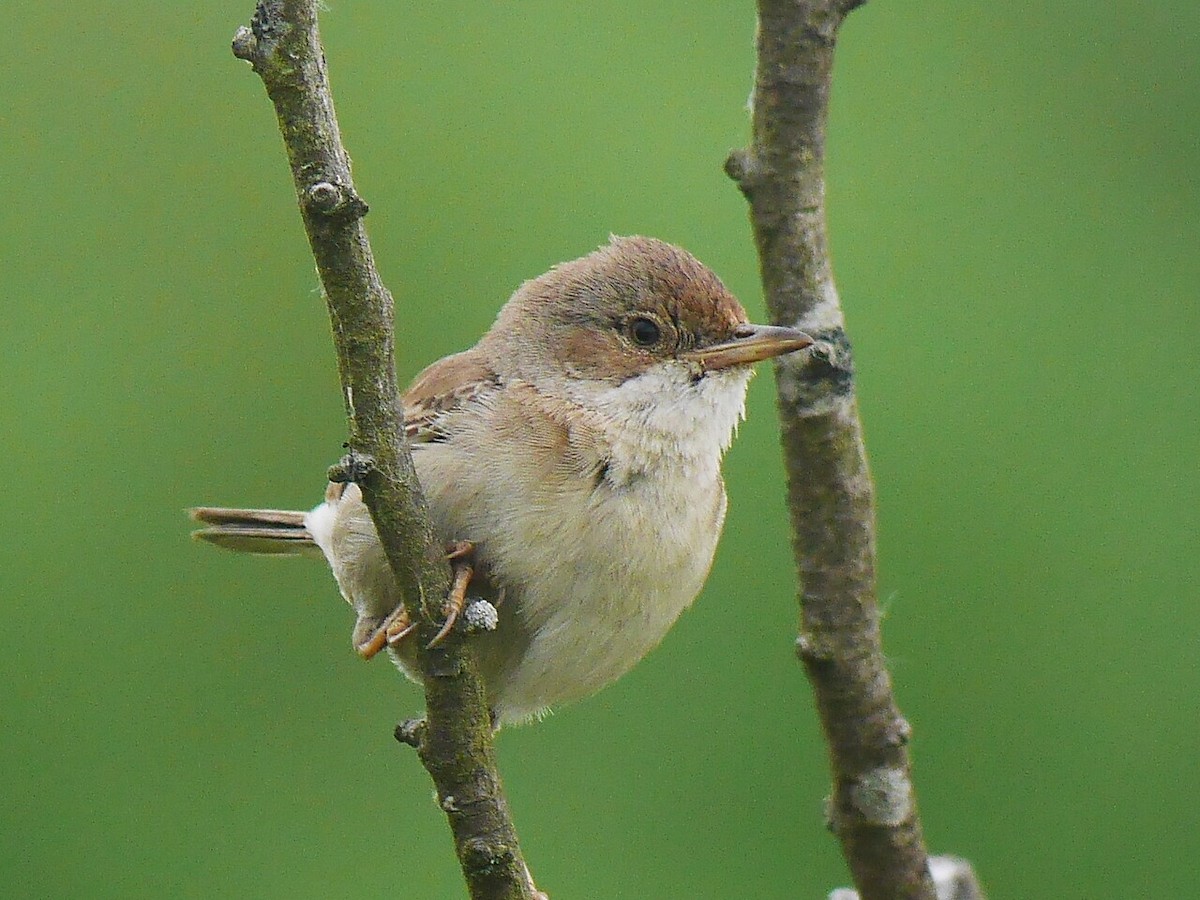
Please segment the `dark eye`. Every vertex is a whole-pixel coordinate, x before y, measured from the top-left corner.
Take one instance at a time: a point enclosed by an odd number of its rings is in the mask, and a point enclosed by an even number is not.
[[[659,326],[649,318],[637,317],[630,322],[629,329],[631,336],[635,343],[643,347],[650,347],[658,343],[661,338],[661,332]]]

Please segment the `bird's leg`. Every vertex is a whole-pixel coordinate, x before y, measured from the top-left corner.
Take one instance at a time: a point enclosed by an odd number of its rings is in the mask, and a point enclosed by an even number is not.
[[[474,574],[474,567],[470,561],[475,548],[474,542],[466,541],[457,541],[448,548],[446,557],[452,568],[452,584],[443,609],[445,620],[441,628],[427,646],[427,650],[437,646],[449,635],[465,605],[467,589]]]

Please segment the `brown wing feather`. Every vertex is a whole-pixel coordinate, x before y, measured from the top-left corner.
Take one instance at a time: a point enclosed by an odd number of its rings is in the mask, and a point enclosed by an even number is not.
[[[448,437],[441,420],[450,412],[487,393],[504,391],[494,402],[492,424],[499,439],[526,445],[532,460],[545,460],[545,476],[580,478],[595,482],[604,478],[608,470],[609,443],[604,437],[604,424],[596,414],[566,400],[545,395],[528,382],[513,380],[502,381],[479,348],[442,358],[421,372],[404,394],[406,433],[414,444],[442,441]]]
[[[438,429],[438,420],[448,412],[484,392],[498,388],[500,380],[477,347],[445,357],[430,365],[417,376],[402,397],[406,432],[409,440],[418,443],[436,441],[445,437]]]

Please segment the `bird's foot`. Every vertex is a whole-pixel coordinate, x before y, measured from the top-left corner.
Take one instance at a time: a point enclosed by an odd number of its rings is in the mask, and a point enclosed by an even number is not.
[[[458,541],[448,546],[446,557],[452,568],[452,584],[443,608],[444,621],[438,632],[427,645],[427,650],[442,643],[454,628],[467,602],[466,593],[475,570],[470,561],[475,548],[474,543],[467,541]],[[355,644],[355,650],[363,659],[370,660],[385,647],[394,646],[416,631],[418,624],[412,620],[405,606],[401,604],[364,638]],[[485,623],[473,630],[491,630],[495,625]]]
[[[367,637],[355,644],[355,650],[364,660],[369,660],[386,646],[393,646],[415,631],[418,624],[412,621],[405,606],[402,604],[386,617],[381,624],[369,633]]]
[[[452,567],[452,584],[443,608],[444,622],[439,631],[427,645],[428,650],[440,645],[452,631],[466,604],[466,593],[474,573],[474,567],[471,562],[475,547],[474,543],[467,541],[458,541],[448,546],[446,557]]]

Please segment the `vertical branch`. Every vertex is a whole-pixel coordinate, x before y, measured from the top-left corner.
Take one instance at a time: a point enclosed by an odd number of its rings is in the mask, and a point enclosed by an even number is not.
[[[829,750],[833,779],[830,819],[863,900],[935,897],[911,780],[907,746],[911,729],[898,710],[882,655],[875,579],[874,498],[854,392],[852,360],[828,253],[824,206],[825,131],[835,43],[841,21],[862,0],[759,0],[752,146],[730,155],[725,168],[748,199],[766,299],[773,321],[804,328],[821,342],[807,370],[785,357],[776,370],[795,557],[802,589],[798,654],[810,679]]]
[[[433,531],[404,435],[401,403],[395,382],[393,300],[379,278],[362,221],[368,208],[354,190],[348,157],[340,139],[317,29],[317,0],[264,0],[258,3],[250,28],[240,28],[233,42],[234,55],[251,63],[274,105],[291,167],[301,212],[329,310],[349,425],[351,453],[338,476],[358,482],[410,614],[423,625],[418,634],[422,647],[434,635],[449,586],[449,571]],[[497,772],[485,694],[469,647],[454,635],[435,649],[420,651],[417,659],[426,689],[426,721],[398,729],[397,736],[416,747],[436,786],[441,807],[447,814],[471,898],[492,900],[529,898],[534,894]]]

